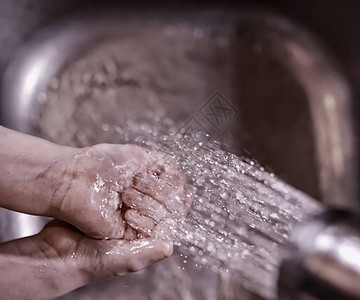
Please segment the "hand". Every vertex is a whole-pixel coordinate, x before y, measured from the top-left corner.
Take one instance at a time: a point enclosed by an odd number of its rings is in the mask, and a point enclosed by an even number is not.
[[[49,247],[48,253],[54,253],[55,255],[48,257],[50,265],[53,265],[54,269],[59,269],[59,264],[66,267],[70,265],[75,266],[79,272],[86,275],[85,279],[87,283],[104,278],[115,276],[120,276],[130,272],[136,272],[172,254],[172,242],[170,230],[166,223],[161,223],[154,228],[152,237],[139,239],[134,241],[118,240],[101,240],[89,238],[72,226],[62,221],[54,220],[48,223],[37,236]]]
[[[131,240],[138,238],[152,236],[152,232],[156,225],[165,220],[168,224],[171,219],[176,219],[184,215],[190,205],[191,199],[190,191],[185,188],[185,178],[177,169],[177,165],[172,159],[157,152],[152,152],[144,148],[133,145],[119,145],[102,144],[83,149],[66,162],[68,166],[62,180],[62,188],[65,192],[56,205],[56,209],[53,217],[61,219],[73,225],[90,237],[95,238],[110,238]]]
[[[1,293],[0,299],[47,299],[59,296],[81,286],[100,279],[138,271],[157,261],[170,256],[172,252],[172,241],[167,238],[170,234],[169,229],[163,222],[153,229],[153,237],[131,241],[119,240],[99,240],[89,238],[72,226],[61,221],[55,220],[49,223],[40,233],[34,236],[5,243],[0,245],[0,259],[1,263],[0,284]]]
[[[178,172],[176,163],[170,158],[134,145],[114,145],[104,144],[82,149],[60,146],[41,139],[19,133],[0,126],[0,163],[2,172],[0,172],[0,206],[8,209],[30,214],[49,216],[60,219],[72,224],[90,237],[97,238],[121,238],[132,239],[136,237],[149,236],[156,223],[164,219],[181,217],[189,206],[190,196],[185,187],[185,178]]]

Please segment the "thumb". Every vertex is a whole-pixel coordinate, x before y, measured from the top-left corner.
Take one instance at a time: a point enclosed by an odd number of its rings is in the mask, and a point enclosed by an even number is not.
[[[117,276],[132,272],[137,272],[158,261],[168,257],[172,254],[173,248],[172,241],[156,238],[146,238],[130,241],[119,240],[97,241],[100,243],[107,243],[106,251],[102,253],[103,256],[102,261],[104,270],[109,272],[108,276]]]

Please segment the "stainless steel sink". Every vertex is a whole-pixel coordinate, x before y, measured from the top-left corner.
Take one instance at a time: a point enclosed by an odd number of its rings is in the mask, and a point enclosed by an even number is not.
[[[211,74],[201,73],[203,87],[186,81],[182,86],[182,101],[161,98],[164,114],[181,123],[194,116],[199,124],[217,138],[225,137],[231,151],[253,157],[263,165],[272,170],[290,184],[330,205],[346,207],[357,207],[357,151],[354,141],[354,131],[351,111],[352,93],[346,80],[334,62],[313,37],[293,23],[270,13],[244,10],[234,11],[211,10],[182,13],[168,13],[143,12],[136,15],[119,12],[74,15],[45,28],[19,50],[8,67],[2,82],[2,123],[6,126],[31,134],[39,135],[39,120],[41,105],[39,100],[53,78],[91,49],[104,42],[144,33],[156,35],[177,26],[191,28],[195,38],[208,29],[210,37],[217,40],[216,47],[203,48],[203,57],[209,58]],[[189,269],[185,272],[181,271],[178,260],[174,257],[140,273],[85,287],[63,297],[63,299],[130,299],[152,299],[147,290],[155,290],[165,299],[209,299],[213,298],[229,299],[248,294],[253,299],[258,296],[243,289],[241,283],[224,275],[217,275],[208,270]],[[226,102],[233,106],[236,116],[225,127],[217,128],[201,115],[201,107],[219,90]],[[29,225],[23,215],[12,214],[7,221],[11,229],[17,226],[15,222],[20,222],[23,231],[1,236],[3,240],[22,236],[38,231],[40,226]],[[203,278],[199,287],[191,284],[192,278]],[[159,287],[154,278],[168,281],[168,285]],[[202,58],[197,57],[191,61],[196,66]],[[225,291],[228,286],[234,291],[229,296]],[[29,219],[31,223],[42,222],[37,219]],[[10,216],[9,212],[1,211],[5,216]],[[0,225],[4,223],[2,215]],[[157,277],[150,275],[156,273]]]

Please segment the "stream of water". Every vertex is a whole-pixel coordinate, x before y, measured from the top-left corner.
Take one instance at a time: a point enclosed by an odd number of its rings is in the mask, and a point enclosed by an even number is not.
[[[194,200],[190,212],[180,225],[177,234],[176,243],[182,263],[182,268],[186,270],[189,260],[198,268],[209,268],[215,272],[221,272],[236,273],[242,285],[266,298],[275,298],[276,282],[278,267],[285,250],[284,244],[294,226],[310,214],[317,212],[321,208],[313,199],[288,185],[276,177],[273,173],[269,173],[255,161],[237,156],[222,149],[220,144],[201,132],[185,135],[180,132],[168,130],[165,133],[163,128],[169,128],[169,124],[153,127],[145,124],[141,126],[137,123],[129,123],[126,129],[127,142],[131,142],[163,152],[174,157],[177,161],[181,169],[187,176],[194,193]]]

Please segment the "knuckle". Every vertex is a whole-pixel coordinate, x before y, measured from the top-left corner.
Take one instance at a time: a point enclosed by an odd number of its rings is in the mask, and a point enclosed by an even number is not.
[[[163,250],[162,252],[163,258],[166,258],[171,256],[173,252],[173,244],[169,242],[165,243],[164,244]]]
[[[127,268],[129,273],[130,272],[137,272],[144,268],[144,267],[143,263],[138,260],[134,259],[130,261],[129,262]]]

